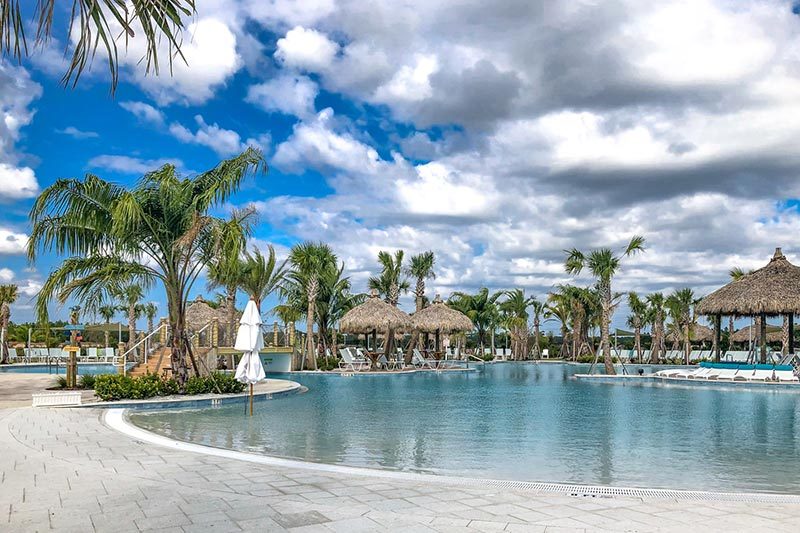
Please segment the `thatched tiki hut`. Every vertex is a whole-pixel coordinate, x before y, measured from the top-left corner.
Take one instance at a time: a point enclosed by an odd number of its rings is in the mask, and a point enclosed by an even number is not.
[[[716,361],[720,359],[720,327],[722,315],[735,316],[760,317],[760,362],[766,364],[767,348],[766,320],[768,316],[787,316],[789,327],[789,353],[794,353],[794,331],[793,316],[800,311],[800,268],[790,263],[782,253],[780,248],[776,248],[774,256],[766,266],[724,286],[705,297],[697,307],[697,312],[706,315],[716,316],[715,333],[717,343]]]
[[[690,326],[690,341],[703,343],[706,342],[712,342],[714,337],[714,330],[706,326],[699,324],[694,324]],[[683,339],[683,333],[674,331],[667,335],[667,340],[670,342],[681,342]]]
[[[213,319],[217,319],[219,324],[226,324],[228,319],[228,311],[227,307],[224,303],[216,308],[212,307],[201,295],[198,295],[195,300],[188,305],[186,309],[186,322],[188,333],[194,333],[199,331],[210,323]],[[232,346],[235,339],[228,339],[226,334],[227,328],[220,328],[219,333],[219,344],[222,346]],[[235,314],[237,323],[241,316],[241,312],[236,309]],[[206,336],[201,334],[201,338]],[[205,344],[202,340],[200,344]]]
[[[396,307],[380,299],[376,291],[372,290],[369,298],[361,304],[348,311],[340,320],[340,330],[344,333],[364,334],[373,336],[373,346],[377,347],[377,331],[388,331],[407,330],[411,328],[411,319],[408,314]],[[371,356],[374,364],[377,359],[377,354]]]
[[[759,331],[753,326],[749,325],[735,331],[731,337],[732,342],[739,343],[748,343],[752,340],[758,340]],[[770,343],[780,342],[782,339],[782,327],[766,324],[766,340]]]
[[[414,329],[423,333],[435,333],[435,349],[436,353],[440,353],[440,333],[453,333],[468,332],[473,330],[474,326],[471,320],[464,314],[446,305],[437,294],[431,305],[420,310],[412,315],[412,325]]]

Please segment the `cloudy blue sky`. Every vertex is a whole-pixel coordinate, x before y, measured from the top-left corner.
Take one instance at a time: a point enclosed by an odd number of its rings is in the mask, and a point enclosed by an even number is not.
[[[21,64],[0,61],[0,265],[0,281],[18,283],[24,295],[14,309],[16,320],[31,318],[31,299],[58,258],[47,258],[32,266],[24,259],[28,211],[36,194],[59,177],[75,177],[91,172],[126,184],[166,161],[191,174],[251,144],[263,148],[271,166],[268,176],[248,184],[233,203],[255,205],[261,214],[253,245],[275,244],[280,251],[305,238],[327,240],[345,262],[357,289],[362,291],[380,249],[435,250],[439,264],[431,292],[519,287],[543,297],[554,284],[571,281],[561,267],[565,247],[622,246],[634,232],[647,236],[648,252],[625,265],[614,289],[648,291],[690,286],[701,295],[723,281],[730,266],[758,267],[781,245],[795,263],[800,263],[800,149],[800,19],[790,2],[702,0],[575,2],[485,1],[202,0],[183,40],[187,65],[177,64],[173,76],[144,76],[141,43],[134,38],[125,57],[119,90],[112,99],[101,63],[73,91],[60,87],[65,34]]]

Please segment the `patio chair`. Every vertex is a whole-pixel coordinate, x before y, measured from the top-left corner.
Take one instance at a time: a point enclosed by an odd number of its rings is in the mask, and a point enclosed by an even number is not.
[[[435,369],[438,365],[438,361],[429,359],[427,359],[421,354],[419,350],[415,348],[413,351],[412,361],[412,365],[418,368],[424,368]]]

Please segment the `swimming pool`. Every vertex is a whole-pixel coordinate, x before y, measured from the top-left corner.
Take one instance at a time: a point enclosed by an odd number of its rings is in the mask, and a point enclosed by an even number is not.
[[[308,393],[259,404],[255,417],[244,417],[241,405],[181,411],[132,412],[129,419],[138,426],[178,439],[214,446],[318,462],[484,478],[702,490],[800,493],[800,393],[701,387],[666,387],[654,385],[613,385],[588,383],[570,378],[571,374],[585,372],[589,366],[508,363],[487,365],[476,373],[342,376],[293,374],[290,378],[310,388]]]
[[[0,366],[0,373],[13,373],[62,374],[66,374],[66,368],[64,364],[55,365],[37,364],[15,364],[13,365],[6,365]],[[117,374],[117,368],[114,364],[82,363],[78,363],[78,374]]]

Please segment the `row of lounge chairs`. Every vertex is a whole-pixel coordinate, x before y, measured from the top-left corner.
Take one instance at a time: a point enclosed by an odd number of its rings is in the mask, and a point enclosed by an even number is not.
[[[748,351],[730,350],[721,355],[721,361],[746,363],[753,358],[752,352]],[[714,359],[714,352],[711,350],[691,350],[688,361],[693,362]],[[612,350],[612,356],[618,357],[624,361],[639,361],[639,356],[636,350]],[[661,356],[661,359],[685,359],[685,352],[682,350],[667,350],[665,354]],[[651,350],[643,350],[641,360],[647,362],[653,362]],[[781,358],[779,354],[771,354],[770,359],[777,363]],[[602,350],[599,350],[599,357],[602,357]]]
[[[61,348],[23,348],[23,355],[21,359],[28,364],[33,362],[44,363],[55,360],[66,360],[69,356],[68,352]],[[78,359],[81,362],[116,362],[116,350],[113,348],[99,348],[93,347],[83,349],[79,352]]]
[[[339,368],[344,371],[356,372],[370,370],[373,363],[366,356],[361,348],[351,348],[347,347],[339,350],[340,359]],[[414,349],[411,363],[411,367],[415,368],[434,369],[440,369],[445,368],[448,363],[446,360],[439,360],[426,358],[418,349]],[[378,367],[384,369],[402,369],[406,367],[402,350],[398,349],[394,357],[387,359],[384,354],[379,355],[376,361]]]
[[[791,365],[781,365],[759,364],[754,365],[730,363],[719,363],[701,362],[698,368],[690,369],[671,369],[658,371],[654,375],[658,377],[669,378],[675,378],[693,380],[771,382],[790,382],[795,383],[800,382]]]

